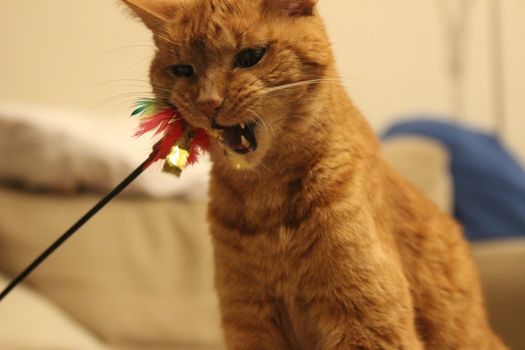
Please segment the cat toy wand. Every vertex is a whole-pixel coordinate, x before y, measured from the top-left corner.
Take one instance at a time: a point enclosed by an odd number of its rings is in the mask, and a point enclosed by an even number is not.
[[[137,137],[154,130],[156,135],[162,135],[159,141],[154,145],[153,150],[147,159],[127,177],[104,197],[42,253],[14,279],[8,285],[0,294],[0,303],[6,297],[37,268],[103,208],[123,191],[152,164],[160,160],[165,160],[164,171],[179,176],[187,165],[196,163],[200,155],[208,150],[210,145],[209,134],[205,129],[194,128],[190,126],[176,109],[170,108],[164,108],[152,99],[142,99],[136,102],[136,107],[131,116],[142,116],[139,128],[135,135]]]

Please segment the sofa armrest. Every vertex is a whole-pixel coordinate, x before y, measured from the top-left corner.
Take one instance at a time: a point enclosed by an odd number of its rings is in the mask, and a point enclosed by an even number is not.
[[[525,274],[525,239],[502,241],[473,243],[473,253],[479,267],[489,313],[493,327],[511,349],[525,349],[525,317]]]

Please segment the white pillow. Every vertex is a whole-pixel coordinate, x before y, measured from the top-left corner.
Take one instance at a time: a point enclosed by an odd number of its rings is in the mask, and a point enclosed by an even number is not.
[[[108,123],[108,118],[61,110],[32,106],[11,105],[0,102],[0,181],[16,183],[25,187],[72,193],[79,190],[109,191],[145,160],[151,149],[153,141],[147,137],[136,139],[132,137],[138,122],[123,115],[119,121],[115,117]],[[202,199],[206,198],[210,160],[204,156],[199,165],[187,168],[180,179],[160,172],[161,165],[154,165],[133,184],[127,193],[141,194],[156,197],[168,197],[175,196]]]
[[[19,349],[28,350],[36,349],[41,350],[103,350],[107,348],[90,334],[73,321],[53,304],[24,286],[21,286],[0,303],[0,349],[11,350]],[[8,279],[0,273],[0,289],[8,284]]]

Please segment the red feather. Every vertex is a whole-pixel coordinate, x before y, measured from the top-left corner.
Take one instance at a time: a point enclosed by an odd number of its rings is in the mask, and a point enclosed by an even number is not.
[[[167,109],[157,114],[142,120],[139,126],[139,130],[135,134],[136,137],[144,135],[144,134],[156,129],[156,134],[163,132],[167,128],[169,123],[173,118],[176,113],[173,109]]]
[[[150,162],[148,166],[155,162],[159,160],[165,159],[169,154],[174,144],[183,136],[184,130],[184,122],[182,119],[178,119],[168,124],[164,131],[163,137],[156,143],[150,156]]]
[[[193,143],[193,145],[195,145],[201,149],[203,151],[208,151],[211,145],[209,136],[206,130],[200,128],[195,130],[195,137]]]
[[[136,137],[144,135],[144,134],[155,130],[155,135],[162,135],[160,140],[154,146],[146,168],[157,161],[167,158],[173,146],[183,137],[185,130],[188,126],[187,122],[183,118],[181,114],[176,110],[170,109],[165,110],[145,119],[140,124],[139,129],[135,134]],[[201,154],[209,150],[210,146],[210,141],[209,136],[206,130],[198,128],[194,130],[195,135],[191,142],[190,149],[190,155],[188,160],[189,164],[195,164]]]
[[[190,156],[188,160],[188,164],[195,164],[198,160],[199,156],[209,150],[210,145],[210,141],[209,136],[205,129],[200,129],[195,129],[195,136],[192,143],[191,148]]]

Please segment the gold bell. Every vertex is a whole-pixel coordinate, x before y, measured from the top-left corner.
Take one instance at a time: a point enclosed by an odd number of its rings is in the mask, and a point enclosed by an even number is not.
[[[172,174],[180,178],[183,170],[187,167],[190,155],[191,149],[190,145],[192,140],[194,137],[194,133],[190,130],[186,130],[182,138],[172,147],[170,152],[166,159],[163,169],[164,172]]]
[[[189,150],[186,149],[177,144],[172,147],[169,155],[168,155],[164,164],[163,171],[167,173],[170,173],[180,178],[182,172],[186,167],[188,165],[188,161],[190,154]]]

